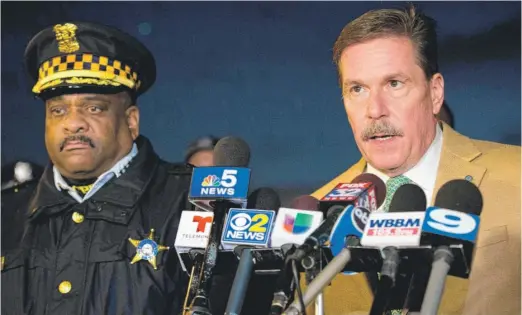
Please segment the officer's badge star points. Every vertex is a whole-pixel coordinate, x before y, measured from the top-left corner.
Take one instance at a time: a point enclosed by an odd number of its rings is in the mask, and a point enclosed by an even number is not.
[[[160,251],[169,250],[170,247],[157,244],[154,240],[154,229],[151,229],[148,237],[142,240],[136,240],[129,237],[129,241],[136,249],[136,254],[130,263],[133,264],[141,260],[147,260],[152,266],[157,271],[156,260],[157,255]]]

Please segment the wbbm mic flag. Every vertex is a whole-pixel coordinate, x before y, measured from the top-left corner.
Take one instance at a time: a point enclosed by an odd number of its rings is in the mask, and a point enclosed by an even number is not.
[[[361,240],[361,245],[366,246],[374,246],[378,247],[383,245],[401,247],[418,246],[420,242],[421,232],[421,228],[424,220],[425,212],[402,212],[380,213],[372,212],[365,227],[363,236]]]
[[[190,202],[206,210],[212,211],[212,207],[208,207],[208,201],[215,200],[228,200],[242,204],[246,204],[250,178],[250,169],[238,167],[199,167],[193,169],[189,196]]]
[[[271,210],[239,209],[232,208],[229,212],[227,218],[223,231],[222,239],[222,243],[234,245],[249,245],[263,247],[267,247],[269,242],[275,215],[275,211]]]

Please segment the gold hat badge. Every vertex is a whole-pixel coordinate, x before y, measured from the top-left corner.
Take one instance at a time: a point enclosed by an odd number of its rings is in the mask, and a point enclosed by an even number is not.
[[[156,262],[156,258],[157,254],[161,251],[168,250],[169,248],[168,246],[158,245],[154,240],[154,229],[151,229],[149,234],[147,238],[142,240],[136,240],[129,237],[129,241],[136,249],[136,254],[130,263],[133,264],[141,260],[147,260],[152,266],[155,270],[157,269]]]
[[[58,48],[60,52],[65,53],[72,53],[78,51],[80,47],[76,37],[76,31],[78,28],[77,26],[71,23],[67,23],[63,24],[58,24],[53,27],[53,30],[56,36],[56,39],[58,43]]]

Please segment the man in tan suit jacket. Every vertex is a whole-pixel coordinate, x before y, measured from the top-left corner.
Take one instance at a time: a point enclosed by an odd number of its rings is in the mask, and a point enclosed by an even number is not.
[[[334,47],[334,58],[338,67],[344,103],[357,145],[363,156],[359,162],[315,192],[313,196],[320,199],[341,182],[348,182],[371,167],[391,178],[405,173],[417,166],[427,153],[436,136],[439,127],[442,143],[436,157],[438,165],[432,179],[433,191],[429,203],[433,205],[434,196],[443,184],[453,179],[466,179],[478,186],[484,200],[479,233],[470,280],[448,277],[439,314],[452,315],[511,315],[520,314],[521,281],[520,264],[521,259],[520,228],[520,147],[471,139],[454,131],[451,127],[435,118],[441,107],[444,96],[444,81],[437,69],[436,54],[436,34],[431,19],[410,8],[406,10],[382,10],[370,11],[347,25],[343,30]],[[361,274],[351,275],[339,275],[325,291],[325,313],[330,315],[351,315],[368,314],[373,298],[365,277]],[[427,176],[431,176],[430,165],[424,166]]]
[[[439,310],[441,314],[455,315],[460,314],[473,315],[500,314],[511,315],[520,314],[520,278],[521,239],[520,232],[520,158],[520,147],[470,139],[456,132],[447,125],[443,123],[443,149],[437,175],[434,195],[443,184],[452,179],[461,179],[471,176],[472,182],[480,188],[484,201],[480,228],[468,293],[468,281],[452,277],[448,278],[442,304]],[[340,274],[325,291],[325,313],[340,315],[356,314],[355,310],[367,314],[373,300],[373,296],[363,275],[358,274],[349,276]],[[362,159],[349,169],[315,192],[313,196],[320,199],[335,187],[339,182],[349,182],[355,177],[365,171],[366,161]],[[467,293],[466,306],[464,299]]]

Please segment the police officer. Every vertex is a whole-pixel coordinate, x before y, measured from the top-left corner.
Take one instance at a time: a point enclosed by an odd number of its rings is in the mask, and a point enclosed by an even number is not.
[[[1,190],[2,221],[10,223],[2,225],[1,234],[2,249],[13,242],[12,237],[16,235],[16,227],[23,224],[24,218],[23,213],[19,213],[13,209],[21,211],[20,206],[27,202],[34,190],[43,172],[44,167],[28,161],[21,160],[2,165],[1,175],[2,179]],[[4,210],[9,209],[10,211]]]
[[[159,159],[148,139],[140,135],[137,98],[151,87],[156,77],[155,60],[147,48],[131,36],[119,30],[99,24],[72,22],[52,26],[38,33],[29,43],[25,52],[26,67],[34,82],[33,93],[45,103],[45,143],[51,161],[27,201],[16,207],[2,208],[2,216],[12,218],[2,221],[2,228],[9,226],[11,235],[9,243],[2,243],[2,314],[61,315],[121,314],[134,315],[179,314],[186,287],[186,276],[181,272],[173,246],[180,212],[188,206],[186,200],[191,170],[186,164],[170,164]]]
[[[216,144],[219,140],[218,138],[211,136],[204,136],[206,137],[201,137],[190,143],[186,150],[185,157],[185,161],[190,164],[197,167],[214,166],[214,161],[213,150]]]

